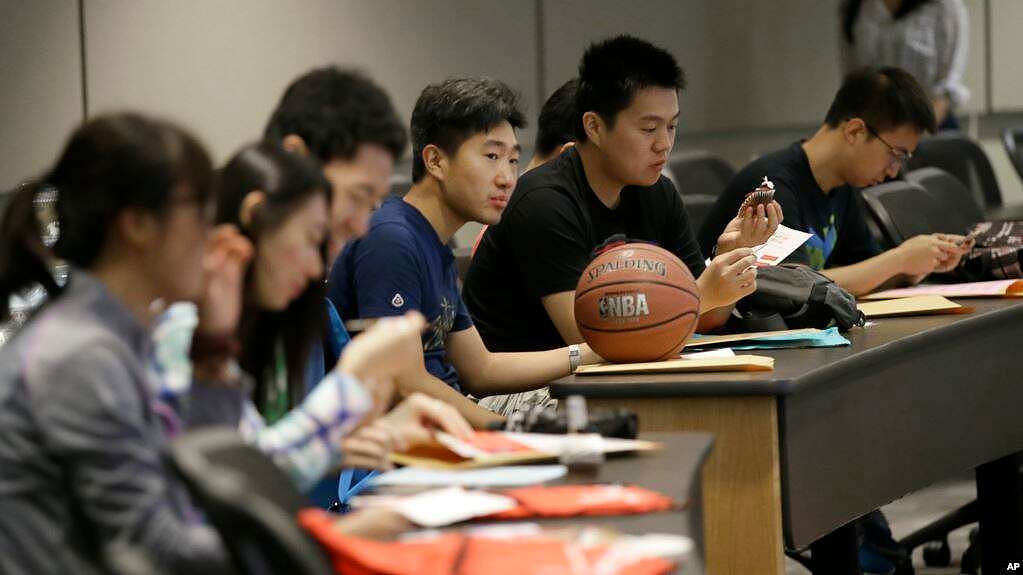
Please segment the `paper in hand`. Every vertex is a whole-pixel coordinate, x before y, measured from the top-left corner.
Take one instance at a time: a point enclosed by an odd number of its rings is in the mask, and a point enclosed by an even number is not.
[[[754,254],[757,258],[756,266],[774,266],[781,262],[808,240],[812,234],[793,229],[779,224],[777,229],[767,242],[754,248]]]

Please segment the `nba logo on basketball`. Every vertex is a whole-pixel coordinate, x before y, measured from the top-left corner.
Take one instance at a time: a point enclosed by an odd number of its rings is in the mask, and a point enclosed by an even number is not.
[[[630,362],[651,361],[676,357],[695,328],[699,317],[700,293],[691,272],[674,254],[660,247],[642,243],[630,243],[614,247],[599,254],[584,269],[576,286],[574,306],[576,324],[580,333],[593,350],[606,360],[613,362]]]
[[[639,292],[631,293],[613,293],[605,295],[598,300],[598,308],[601,319],[629,319],[649,315],[649,309],[645,293]]]

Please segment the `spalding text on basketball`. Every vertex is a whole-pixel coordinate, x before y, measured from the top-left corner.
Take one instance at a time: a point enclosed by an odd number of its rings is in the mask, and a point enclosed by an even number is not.
[[[599,299],[598,308],[601,319],[626,319],[649,315],[649,309],[645,293],[639,292],[620,292],[607,294]]]
[[[588,281],[592,281],[607,273],[622,270],[633,270],[647,272],[651,272],[663,277],[666,276],[666,267],[664,261],[653,259],[616,259],[591,268],[588,273]]]

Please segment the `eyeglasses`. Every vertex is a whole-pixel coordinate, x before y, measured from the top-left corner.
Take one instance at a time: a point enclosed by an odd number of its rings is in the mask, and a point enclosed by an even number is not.
[[[864,125],[870,134],[875,137],[888,147],[892,158],[889,165],[897,168],[901,171],[912,158],[912,153],[894,146],[881,137],[879,133],[864,121]]]

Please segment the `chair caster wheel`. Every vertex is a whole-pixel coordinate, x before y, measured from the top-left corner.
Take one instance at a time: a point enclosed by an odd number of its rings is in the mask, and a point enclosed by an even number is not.
[[[948,567],[951,563],[951,550],[946,539],[941,541],[933,541],[925,544],[922,551],[925,564],[930,567]]]

